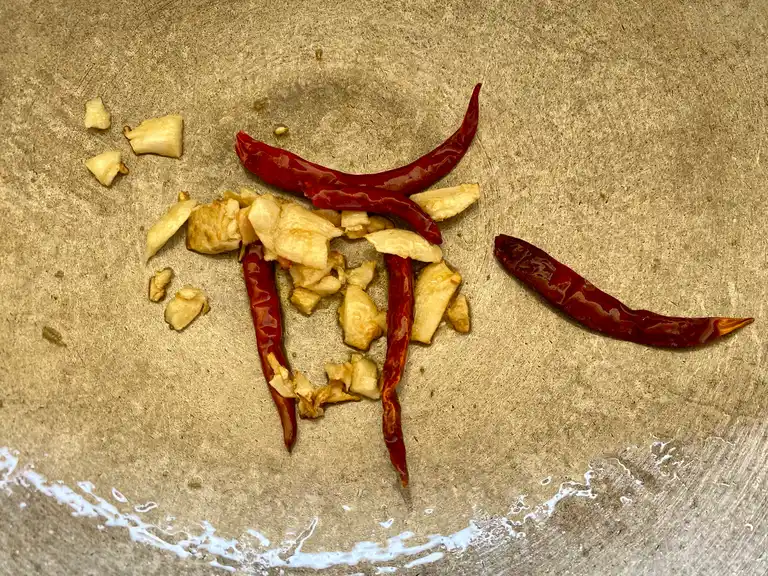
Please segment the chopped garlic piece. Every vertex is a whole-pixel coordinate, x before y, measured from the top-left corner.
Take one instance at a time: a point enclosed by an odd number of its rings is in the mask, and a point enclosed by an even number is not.
[[[123,128],[123,133],[128,139],[135,154],[153,153],[164,156],[178,158],[182,155],[183,139],[183,118],[179,115],[168,115],[166,116],[144,120],[139,126],[133,129],[127,126]]]
[[[149,281],[149,300],[153,302],[160,302],[166,297],[166,289],[173,279],[174,273],[171,268],[164,268],[164,269],[156,271]]]
[[[204,254],[217,254],[239,249],[241,238],[238,222],[239,203],[233,199],[226,200],[217,200],[210,204],[200,205],[195,208],[188,219],[187,226],[186,245],[187,249]]]
[[[87,101],[85,105],[85,113],[84,122],[85,128],[94,128],[103,130],[111,127],[111,115],[106,109],[100,96],[95,98]]]
[[[367,228],[370,221],[367,213],[363,211],[345,211],[347,210],[341,212],[341,226],[346,232],[353,231],[359,231]]]
[[[470,320],[468,303],[467,299],[463,294],[459,294],[447,309],[446,314],[447,319],[455,330],[460,333],[468,333],[470,330]]]
[[[351,392],[374,400],[380,398],[380,391],[378,385],[378,372],[376,364],[374,362],[360,354],[353,354],[351,358],[352,372],[351,385],[347,388]]]
[[[250,207],[242,207],[237,214],[237,220],[238,228],[241,238],[243,247],[248,245],[258,240],[256,233],[248,218]]]
[[[304,375],[297,371],[294,380],[294,389],[296,396],[299,400],[298,405],[298,411],[301,418],[317,418],[323,416],[324,412],[322,406],[315,406],[315,394],[316,390]]]
[[[353,371],[353,365],[349,362],[341,364],[326,363],[324,368],[327,376],[330,381],[339,381],[344,383],[346,389],[348,390],[352,383]]]
[[[294,229],[279,232],[275,240],[274,249],[277,255],[297,263],[316,268],[324,268],[327,264],[329,245],[328,239],[321,234],[305,230]]]
[[[346,290],[342,304],[339,308],[339,318],[344,334],[345,343],[361,350],[368,350],[371,342],[382,335],[383,331],[381,326],[378,308],[366,292],[357,286],[349,285]]]
[[[282,231],[299,230],[308,231],[319,234],[328,239],[339,237],[344,233],[324,218],[297,204],[291,203],[286,203],[282,208],[278,229]]]
[[[128,174],[128,168],[121,162],[121,150],[110,150],[86,160],[85,165],[88,169],[97,179],[103,186],[110,186],[118,173],[124,174]]]
[[[277,199],[271,194],[265,194],[259,196],[253,200],[248,214],[248,218],[257,236],[265,248],[265,252],[270,252],[274,253],[274,243],[281,212],[281,206]]]
[[[345,235],[350,239],[357,239],[365,237],[368,234],[382,230],[394,228],[394,224],[386,218],[376,215],[367,216],[368,221],[364,226],[345,227]]]
[[[169,210],[147,231],[147,239],[145,253],[145,260],[149,260],[175,233],[187,220],[197,204],[197,200],[181,200],[169,208]]]
[[[320,407],[326,404],[343,402],[348,401],[356,401],[360,400],[359,396],[347,393],[342,382],[337,382],[333,381],[328,384],[316,390],[314,394],[314,403],[316,407]]]
[[[244,208],[251,205],[255,199],[259,197],[259,193],[247,188],[240,188],[239,192],[237,193],[227,190],[222,195],[223,199],[232,199],[236,200],[241,208]]]
[[[429,344],[439,324],[452,297],[462,280],[461,275],[451,269],[443,261],[426,266],[417,277],[415,289],[414,320],[412,331],[412,340]]]
[[[425,262],[439,262],[442,258],[442,252],[439,246],[433,245],[414,232],[398,229],[388,229],[372,233],[365,236],[378,252],[392,254]]]
[[[364,290],[365,290],[372,281],[374,277],[376,269],[376,261],[367,261],[358,267],[347,271],[346,279],[349,284],[357,286]]]
[[[453,187],[431,190],[413,195],[409,198],[415,202],[435,221],[441,221],[456,215],[463,211],[479,199],[480,195],[480,188],[478,184],[462,184]]]
[[[201,314],[206,314],[209,310],[208,298],[202,290],[187,285],[177,292],[173,299],[170,300],[165,309],[165,320],[174,330],[181,331],[186,327],[196,318]]]
[[[313,213],[325,219],[336,227],[341,227],[341,217],[340,213],[334,210],[324,209],[314,209]]]
[[[274,373],[272,378],[269,382],[269,385],[275,389],[283,398],[295,398],[294,388],[294,384],[291,379],[290,372],[286,367],[282,366],[275,356],[274,353],[270,352],[267,357],[267,361]]]
[[[341,282],[338,278],[329,275],[325,277],[318,282],[308,287],[309,290],[321,296],[329,296],[338,292],[342,286]]]
[[[321,295],[302,287],[295,287],[289,301],[301,312],[306,315],[311,315],[317,305],[321,299]]]

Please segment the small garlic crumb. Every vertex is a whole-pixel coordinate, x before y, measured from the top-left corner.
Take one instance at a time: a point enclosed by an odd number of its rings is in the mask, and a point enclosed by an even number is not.
[[[135,129],[125,126],[122,132],[128,140],[135,154],[153,153],[164,156],[178,158],[182,156],[183,142],[183,118],[179,115],[168,115],[163,117],[153,118],[145,120]]]
[[[165,313],[165,320],[174,330],[181,331],[186,327],[201,314],[206,314],[210,309],[207,297],[203,291],[188,285],[182,288],[166,306]]]
[[[321,299],[321,295],[302,287],[295,287],[289,301],[301,312],[306,315],[311,315]]]
[[[459,294],[454,300],[448,308],[446,312],[446,316],[449,322],[456,331],[460,333],[468,333],[471,329],[468,302],[466,296]]]
[[[111,115],[106,109],[100,96],[87,101],[85,105],[85,115],[84,122],[85,128],[94,128],[104,130],[110,128],[111,124]]]
[[[410,199],[416,203],[435,221],[441,221],[454,216],[465,210],[480,198],[480,188],[478,184],[462,184],[454,187],[430,190],[412,195]]]
[[[282,136],[288,133],[289,129],[286,125],[282,124],[280,124],[274,128],[274,132],[275,136]]]
[[[318,282],[307,287],[307,289],[321,296],[329,296],[337,293],[342,287],[341,281],[336,277],[328,275],[324,277]]]
[[[185,200],[180,200],[168,209],[166,213],[148,230],[145,251],[145,261],[148,261],[181,227],[187,220],[197,204],[197,201],[189,199],[187,193],[181,192],[179,198],[188,198]]]
[[[397,229],[387,229],[368,234],[365,237],[374,247],[380,253],[394,254],[404,258],[408,258],[425,262],[439,262],[442,258],[442,251],[439,246],[431,244],[419,235],[412,231]]]
[[[120,150],[110,150],[86,160],[85,165],[88,169],[97,179],[103,186],[110,186],[118,173],[124,174],[128,174],[128,168],[122,163]]]
[[[373,281],[376,269],[376,262],[372,260],[365,262],[356,268],[348,270],[346,275],[347,283],[353,285],[357,286],[364,290],[367,289],[368,285]]]
[[[326,363],[324,368],[329,381],[336,381],[343,382],[347,391],[352,383],[353,367],[351,362],[346,362],[341,364]]]
[[[166,297],[166,289],[173,279],[174,273],[171,268],[168,267],[161,270],[156,271],[149,281],[149,300],[153,302],[160,302]]]

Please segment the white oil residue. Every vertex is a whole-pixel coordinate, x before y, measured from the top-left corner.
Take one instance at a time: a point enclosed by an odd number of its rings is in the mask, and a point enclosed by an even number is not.
[[[551,516],[559,502],[567,498],[596,498],[591,487],[592,470],[585,472],[583,484],[571,481],[563,483],[551,498],[531,509],[520,496],[508,515],[484,519],[481,525],[471,520],[467,527],[449,535],[434,534],[420,537],[407,530],[382,542],[360,541],[349,550],[310,552],[303,551],[304,546],[312,537],[321,520],[316,517],[310,519],[307,526],[297,535],[287,535],[276,547],[258,530],[250,528],[239,538],[228,538],[217,534],[214,526],[204,521],[195,529],[174,527],[171,523],[173,516],[166,516],[163,527],[143,520],[139,515],[158,507],[157,503],[132,504],[116,487],[110,490],[111,497],[119,503],[128,505],[125,512],[98,495],[92,482],[77,482],[79,492],[59,482],[51,482],[34,470],[31,464],[20,467],[18,453],[0,446],[0,489],[10,494],[14,485],[28,486],[70,508],[74,515],[98,519],[100,527],[125,528],[132,540],[174,553],[181,558],[212,559],[207,564],[232,572],[239,570],[257,575],[276,568],[303,568],[319,570],[337,566],[356,566],[367,563],[377,565],[377,574],[393,573],[399,568],[392,563],[408,568],[439,562],[447,553],[461,554],[471,546],[493,547],[509,539],[524,537],[524,522],[539,522]],[[394,522],[394,517],[378,523],[384,528],[390,528]],[[428,515],[434,509],[425,509]]]

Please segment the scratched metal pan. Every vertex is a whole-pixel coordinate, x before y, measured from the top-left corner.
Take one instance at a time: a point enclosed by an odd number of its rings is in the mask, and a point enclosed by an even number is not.
[[[765,233],[768,51],[766,3],[622,3],[408,2],[69,2],[33,3],[11,0],[0,5],[0,447],[0,573],[193,574],[325,569],[330,573],[766,573],[766,525],[768,242]],[[364,402],[332,407],[320,421],[302,421],[293,455],[285,452],[275,411],[261,376],[240,268],[234,256],[206,257],[190,252],[176,238],[146,267],[141,260],[145,231],[182,189],[206,202],[227,188],[265,187],[242,169],[232,149],[238,129],[327,165],[354,172],[377,171],[412,161],[456,130],[476,82],[483,82],[480,129],[469,153],[443,183],[480,182],[483,197],[475,207],[443,226],[445,258],[462,274],[472,313],[473,331],[466,337],[442,326],[430,347],[413,345],[400,393],[412,484],[401,492],[381,438],[379,403]],[[538,245],[629,305],[677,315],[755,316],[757,322],[719,344],[688,352],[664,351],[600,337],[566,320],[498,267],[492,255],[492,238],[503,231]],[[308,319],[284,307],[291,365],[321,383],[323,362],[346,359],[332,299]],[[176,270],[176,288],[189,282],[210,295],[211,311],[181,334],[167,330],[162,307],[146,300],[149,273],[166,265]],[[184,152],[181,160],[132,154],[120,128],[166,112],[184,115]],[[116,146],[131,172],[104,189],[87,173],[82,160]],[[83,102],[99,94],[112,113],[112,129],[102,133],[82,129]],[[342,247],[353,264],[372,253],[362,240]],[[41,337],[46,325],[62,334],[63,347]],[[385,307],[386,281],[381,277],[371,293]],[[272,133],[278,123],[290,127],[279,143]],[[380,363],[385,345],[380,339],[371,352]]]

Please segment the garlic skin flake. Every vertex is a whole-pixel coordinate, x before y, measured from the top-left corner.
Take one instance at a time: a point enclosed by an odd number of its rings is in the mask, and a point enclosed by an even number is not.
[[[111,115],[106,109],[100,96],[89,100],[85,104],[85,108],[84,125],[86,129],[93,128],[105,130],[111,127]]]
[[[127,126],[123,128],[123,133],[129,141],[134,153],[139,154],[151,153],[167,157],[180,158],[183,150],[183,118],[179,115],[168,115],[162,117],[147,119],[134,129]]]
[[[128,174],[128,168],[122,163],[120,150],[110,150],[93,157],[85,161],[85,165],[87,168],[103,186],[110,186],[118,173],[124,174]]]

